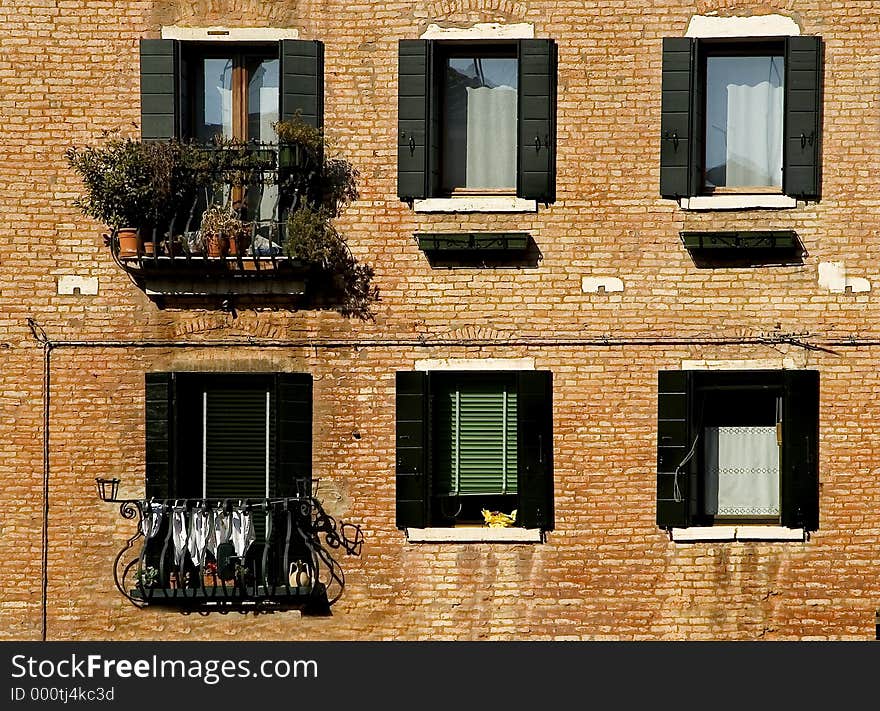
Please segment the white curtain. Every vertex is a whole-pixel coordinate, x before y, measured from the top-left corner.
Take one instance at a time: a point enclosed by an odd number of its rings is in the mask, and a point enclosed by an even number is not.
[[[705,427],[706,483],[706,513],[719,516],[776,516],[780,514],[779,499],[780,458],[775,426],[735,426],[731,427]]]
[[[467,88],[467,138],[466,187],[487,188],[510,188],[516,185],[516,146],[517,90],[508,86]]]
[[[219,95],[222,132],[224,137],[232,137],[233,133],[232,108],[232,90],[218,86],[217,89]]]
[[[782,57],[756,56],[752,57],[709,57],[707,65],[707,91],[706,180],[710,185],[734,187],[782,187],[782,173],[784,104],[784,61]]]
[[[260,123],[258,140],[267,143],[277,141],[277,134],[273,126],[279,119],[279,90],[277,86],[260,87],[259,91],[260,101]],[[278,186],[273,184],[264,184],[262,198],[258,212],[258,219],[263,220],[271,220],[274,213],[274,207],[278,197]]]

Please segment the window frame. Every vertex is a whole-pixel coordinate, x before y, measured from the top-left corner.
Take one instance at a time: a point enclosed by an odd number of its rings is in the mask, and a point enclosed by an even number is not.
[[[514,183],[511,187],[493,188],[450,186],[446,179],[446,169],[443,158],[448,140],[448,131],[444,122],[447,113],[446,64],[450,58],[469,58],[476,55],[483,57],[514,59],[517,64],[517,75],[519,75],[519,55],[516,41],[499,39],[495,40],[435,40],[435,48],[431,73],[434,104],[437,108],[434,122],[437,127],[438,157],[438,188],[429,197],[433,198],[478,197],[517,197],[516,168],[514,172]],[[512,149],[517,155],[519,150],[518,130],[517,139]],[[519,108],[521,88],[517,83],[517,108]]]
[[[819,372],[814,370],[662,370],[658,372],[657,489],[657,525],[662,528],[753,526],[773,525],[810,531],[819,529]],[[782,446],[780,452],[780,515],[778,519],[746,517],[739,519],[714,516],[706,513],[705,500],[706,473],[700,451],[703,446],[700,393],[721,387],[740,391],[759,388],[782,394]]]
[[[697,42],[697,82],[698,88],[697,101],[699,105],[698,111],[702,112],[702,124],[699,128],[702,141],[702,155],[700,159],[700,176],[698,197],[728,195],[784,195],[782,180],[779,186],[740,186],[735,187],[707,185],[707,175],[708,133],[709,125],[707,105],[708,99],[708,60],[713,57],[779,57],[785,60],[785,37],[745,37],[736,39],[726,38],[705,38]],[[785,122],[787,95],[786,88],[787,72],[784,64],[783,69],[783,104],[781,133],[783,142],[782,164],[785,165]]]

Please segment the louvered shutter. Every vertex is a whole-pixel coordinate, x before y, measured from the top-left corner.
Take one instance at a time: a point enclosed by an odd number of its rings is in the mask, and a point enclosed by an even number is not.
[[[787,195],[804,199],[818,199],[820,192],[820,158],[822,91],[822,42],[819,36],[795,36],[786,38],[785,57],[785,134],[783,192]]]
[[[697,457],[679,468],[691,450],[696,424],[691,422],[693,382],[691,371],[659,371],[658,376],[657,475],[657,525],[662,528],[685,527],[691,524],[692,513],[696,511],[696,475]]]
[[[145,453],[146,497],[165,498],[172,495],[171,484],[173,480],[174,452],[174,404],[174,375],[168,372],[160,372],[145,374],[145,434],[146,440]]]
[[[180,97],[180,44],[177,40],[141,39],[140,44],[141,123],[141,135],[144,140],[166,140],[181,137],[180,110],[181,106]]]
[[[266,498],[270,473],[274,469],[273,412],[272,393],[266,388],[225,388],[219,386],[206,389],[204,393],[204,497],[214,499],[237,498]]]
[[[782,525],[793,528],[803,528],[810,531],[817,530],[819,523],[819,471],[818,467],[819,409],[819,371],[784,371],[784,381],[782,473]]]
[[[517,523],[526,528],[539,528],[543,530],[553,530],[554,524],[552,381],[552,373],[548,371],[524,371],[517,374],[517,388],[518,490],[518,508]]]
[[[424,528],[428,523],[429,470],[428,451],[428,439],[429,435],[428,412],[429,376],[423,372],[397,372],[396,377],[396,524],[399,529],[412,528]]]
[[[660,164],[660,193],[662,197],[673,198],[685,197],[697,194],[699,177],[696,163],[703,139],[696,134],[694,126],[703,125],[697,122],[696,111],[704,111],[696,100],[695,81],[696,43],[692,38],[669,37],[663,38],[662,69]]]
[[[274,486],[270,488],[270,495],[279,497],[295,496],[301,493],[311,495],[312,459],[313,382],[311,373],[277,373],[275,380],[275,391],[277,395],[277,465]]]
[[[517,196],[547,203],[555,201],[557,48],[555,41],[548,39],[519,40],[518,83],[518,123]]]
[[[422,40],[399,40],[398,93],[398,195],[403,201],[428,197],[429,185],[429,141],[440,139],[436,136],[429,136],[431,84],[430,80],[431,62],[431,42]]]
[[[496,494],[512,494],[517,492],[517,393],[510,380],[489,377],[478,379],[469,378],[451,381],[444,387],[438,388],[433,400],[432,431],[434,438],[434,483],[436,493],[451,495]]]
[[[282,120],[291,120],[299,110],[303,122],[316,128],[323,127],[324,95],[324,44],[319,41],[295,40],[286,39],[280,41],[279,53],[280,59],[280,116]]]

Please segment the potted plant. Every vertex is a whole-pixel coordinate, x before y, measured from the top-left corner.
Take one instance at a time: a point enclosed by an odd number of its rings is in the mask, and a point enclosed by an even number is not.
[[[66,153],[68,164],[83,179],[85,193],[73,202],[86,215],[103,223],[117,233],[121,257],[134,256],[144,250],[151,251],[152,242],[141,239],[145,234],[151,237],[158,230],[164,230],[180,206],[194,192],[195,184],[187,164],[188,149],[176,141],[145,143],[134,138],[109,138],[103,145],[78,149],[72,146]]]
[[[235,210],[229,206],[212,205],[203,213],[201,225],[201,235],[206,257],[225,257],[230,251],[230,240],[236,243],[236,254],[240,244],[241,235],[247,230],[245,224],[240,218]]]

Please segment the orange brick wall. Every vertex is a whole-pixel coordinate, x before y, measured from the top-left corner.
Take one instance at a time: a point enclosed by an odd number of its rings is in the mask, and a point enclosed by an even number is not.
[[[589,2],[270,2],[250,0],[121,3],[14,0],[0,8],[0,186],[5,199],[0,227],[0,480],[6,504],[0,518],[0,639],[40,639],[42,624],[43,353],[26,324],[33,317],[53,340],[168,339],[193,344],[184,348],[57,348],[51,356],[47,632],[48,639],[736,639],[872,639],[880,590],[875,564],[880,554],[880,413],[877,399],[880,308],[874,293],[832,294],[818,286],[818,263],[844,260],[848,274],[880,283],[876,177],[880,150],[880,1],[780,0],[773,2],[642,0]],[[79,185],[63,160],[66,147],[97,141],[105,130],[137,131],[139,117],[138,40],[169,25],[296,26],[301,36],[325,41],[326,131],[360,170],[361,197],[338,222],[357,257],[374,265],[381,294],[374,322],[349,321],[332,312],[242,309],[237,316],[205,309],[158,309],[113,263],[96,226],[71,206]],[[308,371],[315,378],[314,471],[330,513],[362,526],[366,540],[360,558],[343,558],[347,587],[331,618],[301,618],[296,611],[266,616],[194,616],[133,608],[113,589],[111,563],[133,528],[94,496],[94,476],[120,475],[126,497],[143,494],[143,372],[170,369]],[[694,214],[658,197],[661,37],[683,35],[692,14],[715,11],[723,15],[781,12],[826,41],[822,201],[792,210]],[[428,24],[495,22],[533,22],[537,37],[554,37],[559,47],[557,203],[533,215],[417,215],[396,198],[397,39],[418,37]],[[690,359],[784,359],[821,371],[820,528],[807,543],[674,543],[655,524],[656,372]],[[408,544],[394,525],[394,373],[425,357],[534,357],[537,368],[553,370],[556,528],[542,545]],[[699,270],[679,242],[680,229],[796,229],[807,251],[803,266]],[[421,231],[530,231],[543,256],[536,269],[432,269],[411,236]],[[310,345],[286,349],[198,348],[200,339],[296,339]],[[66,273],[99,278],[98,296],[58,296],[55,280]],[[623,293],[584,294],[582,276],[621,277]],[[756,336],[793,333],[818,350],[749,342]]]

